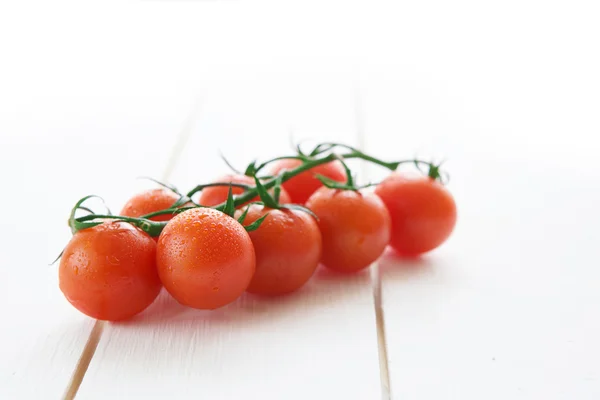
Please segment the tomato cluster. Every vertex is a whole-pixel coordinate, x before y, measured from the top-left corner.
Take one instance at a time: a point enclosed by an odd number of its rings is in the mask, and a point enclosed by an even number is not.
[[[97,319],[113,321],[127,319],[142,311],[153,302],[163,286],[180,304],[199,309],[215,309],[233,302],[245,291],[264,296],[284,295],[301,288],[311,277],[319,265],[341,272],[355,272],[366,268],[378,259],[388,245],[401,254],[415,256],[436,248],[448,238],[456,222],[456,208],[453,198],[440,181],[439,166],[416,160],[410,162],[427,164],[430,168],[427,176],[413,177],[394,171],[372,191],[355,185],[350,171],[344,162],[344,158],[361,158],[395,170],[403,162],[385,163],[348,146],[329,144],[317,146],[312,153],[274,159],[261,165],[251,164],[244,174],[227,175],[210,184],[198,186],[186,195],[169,186],[140,193],[129,200],[117,216],[92,214],[75,219],[75,212],[81,210],[92,211],[77,203],[69,221],[74,234],[63,252],[59,269],[59,286],[69,302],[83,313]],[[343,156],[335,153],[336,145],[351,151]],[[269,176],[257,177],[268,164]],[[197,202],[191,198],[200,191]]]

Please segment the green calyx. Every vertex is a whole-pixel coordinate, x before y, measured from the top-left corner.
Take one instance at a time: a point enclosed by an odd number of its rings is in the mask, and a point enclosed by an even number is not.
[[[307,208],[297,204],[280,204],[279,201],[283,179],[284,174],[279,174],[275,179],[275,183],[272,196],[256,176],[255,178],[256,188],[261,201],[259,204],[272,209],[285,209],[301,211],[309,214],[317,220],[319,219],[314,212]]]
[[[237,220],[245,229],[248,233],[257,229],[258,229],[267,216],[269,214],[266,214],[249,225],[244,225],[243,223],[247,215],[250,205],[248,205],[240,216]],[[229,216],[235,219],[235,213],[236,209],[234,197],[232,194],[232,186],[229,187],[228,195],[223,212]]]
[[[244,225],[244,222],[249,210],[251,204],[250,204],[245,207],[245,208],[243,212],[237,220],[244,227],[247,232],[251,232],[252,231],[257,230],[264,221],[268,215],[268,213],[265,214],[249,225]]]

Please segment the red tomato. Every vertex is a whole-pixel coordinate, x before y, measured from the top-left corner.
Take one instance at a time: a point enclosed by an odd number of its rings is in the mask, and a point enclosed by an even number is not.
[[[161,283],[156,270],[156,244],[146,233],[127,223],[115,221],[107,221],[100,225],[76,232],[66,247],[60,261],[59,274],[59,287],[69,302],[81,312],[96,319],[114,321],[128,319],[147,308],[159,294]]]
[[[257,205],[252,205],[243,223],[249,225],[267,213],[269,214],[257,230],[249,232],[256,254],[256,272],[247,290],[252,293],[264,295],[279,295],[292,292],[303,286],[310,278],[318,266],[321,254],[321,235],[316,222],[313,217],[302,211],[283,209],[276,210]],[[236,213],[241,215],[241,209]]]
[[[138,217],[158,211],[170,208],[180,197],[172,191],[165,188],[158,188],[142,192],[134,196],[125,204],[120,213],[121,216]],[[151,220],[158,221],[169,221],[173,216],[171,213],[150,218]]]
[[[381,199],[373,193],[365,193],[349,190],[340,190],[323,187],[314,193],[305,205],[319,217],[319,226],[323,239],[323,249],[322,262],[325,266],[338,271],[347,272],[355,272],[367,267],[381,256],[390,239],[390,216]]]
[[[443,243],[451,234],[456,222],[456,204],[451,194],[438,182],[428,177],[413,178],[397,173],[393,173],[376,187],[376,192],[384,202],[390,213],[392,221],[392,234],[390,244],[399,253],[407,255],[418,255],[434,249]]]
[[[167,290],[180,303],[197,309],[214,309],[229,304],[239,297],[247,288],[255,271],[255,255],[253,245],[244,227],[234,219],[219,211],[208,208],[196,208],[184,212],[174,217],[164,229],[159,238],[157,248],[157,264],[159,276]]]
[[[229,190],[229,186],[215,186],[204,188],[202,191],[199,200],[199,204],[210,207],[226,202]],[[255,182],[253,178],[245,175],[233,174],[228,174],[215,181],[216,182],[244,184],[254,186]],[[286,191],[282,188],[279,201],[282,204],[291,203],[290,197]],[[245,190],[242,188],[236,187],[232,187],[232,194],[237,195],[242,194]],[[258,196],[247,203],[254,201],[259,201]],[[272,195],[274,190],[269,190]]]
[[[324,185],[317,179],[315,175],[322,175],[339,182],[346,182],[346,174],[342,165],[338,162],[331,162],[319,165],[292,178],[283,183],[283,188],[289,193],[292,203],[299,204],[304,204],[313,193],[318,189]],[[270,174],[276,175],[283,170],[292,170],[302,164],[302,161],[295,159],[284,159],[274,163],[270,170]]]

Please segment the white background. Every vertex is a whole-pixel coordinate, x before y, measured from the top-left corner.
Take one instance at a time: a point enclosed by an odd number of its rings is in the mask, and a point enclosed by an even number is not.
[[[390,396],[395,399],[600,399],[600,315],[598,236],[600,193],[597,135],[600,131],[600,5],[594,1],[232,1],[189,1],[4,1],[0,3],[0,168],[2,190],[0,305],[4,319],[0,343],[0,399],[62,398],[94,323],[68,306],[56,286],[56,267],[46,267],[70,236],[64,221],[75,199],[90,193],[102,194],[115,209],[142,184],[134,179],[142,174],[168,178],[183,188],[225,172],[217,156],[220,149],[239,166],[250,160],[288,151],[289,136],[362,142],[369,152],[391,160],[413,156],[446,158],[460,219],[455,234],[446,245],[417,263],[386,256],[380,263],[382,300],[388,360],[380,367],[372,283],[368,274],[342,278],[320,273],[303,293],[274,303],[246,297],[236,305],[210,315],[180,309],[165,295],[137,324],[106,326],[77,398],[196,397],[227,398],[326,398],[373,399]],[[368,167],[364,179],[379,179],[384,171]],[[358,123],[355,111],[358,98],[362,111]]]

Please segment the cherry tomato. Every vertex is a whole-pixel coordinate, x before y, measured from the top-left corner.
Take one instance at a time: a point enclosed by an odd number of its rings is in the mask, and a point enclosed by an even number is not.
[[[120,213],[121,216],[138,217],[158,211],[170,208],[180,197],[172,191],[165,188],[158,188],[142,192],[134,196],[125,204]],[[150,218],[151,220],[158,221],[169,221],[174,216],[171,214],[166,214],[164,215],[160,215]]]
[[[210,207],[220,204],[226,201],[228,196],[229,186],[215,186],[204,188],[202,191],[199,200],[199,204]],[[215,181],[216,182],[244,184],[254,186],[255,182],[253,178],[245,175],[233,174],[228,174]],[[290,197],[286,191],[282,188],[279,201],[282,204],[291,203]],[[238,195],[244,192],[244,188],[232,187],[232,195]],[[247,203],[259,200],[258,196]],[[274,190],[270,190],[271,195]]]
[[[62,256],[59,269],[59,287],[69,302],[81,312],[96,319],[114,321],[128,319],[147,308],[159,294],[161,284],[156,268],[156,245],[150,236],[129,224],[117,221],[107,221],[100,225],[79,231],[74,235],[66,247]]]
[[[443,243],[451,234],[455,225],[457,214],[455,201],[450,193],[438,182],[428,177],[413,178],[399,173],[393,173],[377,186],[376,192],[384,202],[390,213],[392,222],[392,234],[390,244],[399,253],[407,255],[418,255],[434,249]]]
[[[323,249],[322,262],[326,267],[343,272],[355,272],[367,267],[381,256],[389,242],[391,225],[390,216],[381,199],[373,193],[365,193],[357,191],[332,189],[324,187],[315,192],[305,205],[319,217],[319,226],[323,239]]]
[[[247,290],[252,293],[264,295],[280,295],[292,292],[303,286],[310,278],[318,266],[321,254],[321,235],[316,222],[307,212],[285,209],[272,209],[257,205],[251,205],[243,224],[248,225],[268,213],[268,215],[257,230],[249,232],[256,254],[256,272]],[[237,215],[241,214],[241,210],[237,210]]]
[[[315,177],[319,174],[339,182],[346,182],[346,175],[343,166],[338,162],[329,162],[331,163],[322,164],[304,172],[284,182],[282,186],[289,194],[292,203],[299,204],[304,204],[313,193],[324,185]],[[279,173],[283,170],[292,170],[302,164],[302,161],[295,159],[285,159],[275,162],[270,169],[270,174],[275,175]]]
[[[253,246],[249,236],[242,225],[234,219],[219,211],[207,208],[196,208],[178,214],[167,224],[159,238],[157,248],[157,264],[159,276],[168,292],[180,303],[197,309],[214,309],[229,304],[239,297],[247,288],[255,271],[255,255]]]

